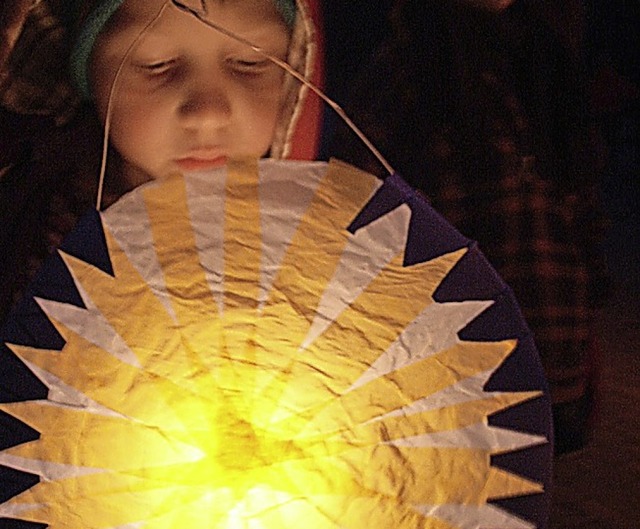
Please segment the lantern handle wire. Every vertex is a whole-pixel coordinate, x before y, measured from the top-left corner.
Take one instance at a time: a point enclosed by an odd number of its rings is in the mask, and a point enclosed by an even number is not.
[[[334,111],[363,143],[391,176],[396,172],[380,152],[352,120],[338,103],[326,95],[324,91],[285,61],[273,55],[241,36],[205,18],[208,13],[205,0],[199,0],[200,10],[191,7],[179,0],[167,0],[154,17],[140,32],[125,53],[116,73],[110,90],[104,128],[103,148],[96,207],[99,211],[101,207],[105,177],[114,97],[122,70],[132,51],[146,33],[157,21],[168,6],[172,5],[178,9],[194,17],[200,22],[222,34],[248,47],[282,69],[287,73],[303,84],[314,93]]]

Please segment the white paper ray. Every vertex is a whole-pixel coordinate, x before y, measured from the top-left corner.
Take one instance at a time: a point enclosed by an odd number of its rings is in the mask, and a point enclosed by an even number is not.
[[[390,412],[371,420],[373,421],[396,416],[410,415],[473,401],[489,398],[500,394],[496,392],[485,392],[483,388],[491,376],[495,371],[489,370],[472,377],[469,377],[415,402],[410,405]]]
[[[145,204],[141,193],[135,191],[126,195],[107,210],[101,213],[101,217],[105,226],[112,234],[132,264],[145,280],[171,316],[175,318],[175,314],[167,291],[163,273],[159,264],[154,245],[149,245],[149,235],[151,231],[150,223]],[[160,185],[160,182],[151,182],[149,186]]]
[[[434,303],[426,307],[416,319],[402,332],[398,338],[370,367],[353,385],[350,390],[355,389],[375,379],[383,376],[391,372],[410,365],[454,345],[458,340],[457,333],[493,303],[493,301],[465,301],[463,302]]]
[[[103,315],[95,306],[82,286],[74,277],[78,290],[87,309],[76,307],[72,305],[44,299],[36,298],[38,304],[47,315],[65,326],[88,341],[98,346],[121,361],[135,367],[140,367],[139,361],[123,339],[119,336]]]
[[[51,405],[61,407],[67,407],[76,409],[80,408],[85,412],[106,416],[125,418],[122,414],[116,412],[98,403],[80,391],[65,383],[59,378],[45,370],[28,361],[23,359],[23,363],[48,387],[48,401],[40,401],[47,405]]]
[[[547,438],[500,428],[481,423],[477,423],[464,428],[447,431],[443,431],[390,441],[384,444],[402,447],[462,448],[489,450],[493,453],[518,450],[546,443]]]
[[[263,250],[260,285],[261,289],[259,302],[264,302],[283,258],[302,217],[311,203],[316,189],[326,172],[326,166],[322,163],[287,161],[261,160],[259,164],[260,176],[260,201]],[[310,168],[303,179],[297,178],[296,174],[302,164]]]
[[[327,285],[319,304],[309,331],[301,346],[302,349],[308,347],[362,292],[368,285],[395,256],[403,252],[406,244],[411,211],[407,205],[403,205],[357,231],[350,239],[342,255],[334,276]]]
[[[197,172],[188,174],[185,179],[187,191],[187,198],[196,244],[207,281],[218,306],[219,311],[223,312],[223,284],[224,254],[223,250],[225,185],[228,173],[227,168],[224,167],[211,172]]]
[[[62,480],[77,477],[104,472],[104,470],[100,469],[61,464],[38,460],[22,458],[14,456],[0,451],[0,464],[25,472],[39,476],[48,481]]]
[[[415,507],[417,511],[423,514],[439,518],[461,529],[535,529],[535,525],[512,515],[500,509],[489,504],[481,506],[452,504],[430,506],[424,505]]]
[[[19,518],[25,513],[30,512],[32,509],[44,507],[42,504],[14,504],[4,503],[0,505],[0,517],[13,518]]]

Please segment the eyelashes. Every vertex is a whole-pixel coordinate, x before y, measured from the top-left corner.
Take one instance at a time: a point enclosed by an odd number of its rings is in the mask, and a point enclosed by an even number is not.
[[[135,64],[139,69],[148,74],[154,76],[160,76],[164,75],[168,73],[172,70],[176,68],[177,64],[177,59],[171,59],[169,60],[156,61],[152,62]]]
[[[269,60],[261,56],[245,56],[239,55],[224,58],[220,67],[213,66],[210,71],[225,71],[233,76],[255,77],[259,77],[278,68]],[[132,63],[136,70],[145,76],[151,79],[170,79],[183,75],[187,75],[191,67],[189,61],[183,58],[177,57],[168,59],[148,61],[140,61]]]
[[[263,73],[263,72],[273,65],[269,60],[262,57],[258,59],[252,59],[237,57],[234,57],[227,59],[227,66],[233,71],[237,73],[250,75]]]

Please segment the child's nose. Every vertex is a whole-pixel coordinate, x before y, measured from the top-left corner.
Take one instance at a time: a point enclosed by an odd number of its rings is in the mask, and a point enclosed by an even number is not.
[[[229,121],[232,111],[230,93],[220,83],[206,83],[203,82],[192,85],[186,92],[185,97],[180,108],[180,113],[186,128],[204,128],[208,127],[215,128],[223,126]]]

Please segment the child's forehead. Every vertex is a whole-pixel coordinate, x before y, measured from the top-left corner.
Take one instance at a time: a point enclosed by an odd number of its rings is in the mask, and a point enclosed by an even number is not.
[[[205,0],[204,4],[199,0],[180,0],[179,3],[201,12],[206,9],[206,17],[215,21],[216,13],[221,12],[242,18],[246,17],[252,20],[263,20],[267,22],[280,21],[281,17],[275,5],[274,0]],[[171,0],[125,0],[110,21],[109,26],[117,28],[140,25],[145,25],[157,15],[164,5],[171,10],[177,10]]]
[[[92,56],[94,61],[110,57],[121,57],[143,33],[145,38],[140,41],[140,49],[161,53],[169,46],[177,50],[216,49],[230,50],[230,44],[239,42],[213,30],[190,14],[172,5],[171,0],[126,0],[111,18],[100,34]],[[273,0],[209,0],[206,18],[234,34],[276,54],[282,54],[290,44],[290,31],[274,4]]]

